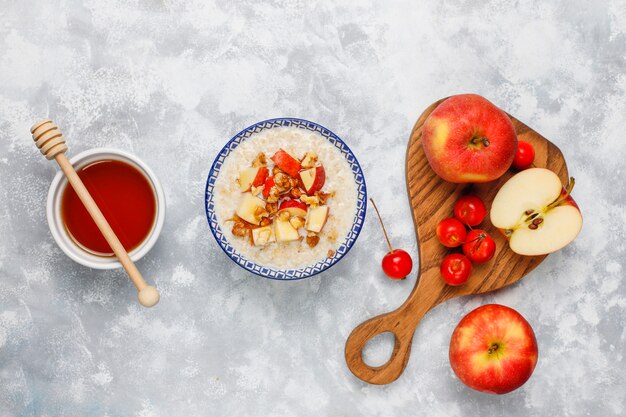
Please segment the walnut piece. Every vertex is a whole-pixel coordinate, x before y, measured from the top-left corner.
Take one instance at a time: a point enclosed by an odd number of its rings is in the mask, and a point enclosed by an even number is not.
[[[260,152],[252,163],[252,167],[257,167],[266,166],[267,164],[267,160],[266,155],[262,152]]]
[[[252,185],[250,191],[252,195],[256,196],[262,192],[264,190],[265,186],[266,185],[262,185],[257,187],[253,186]]]
[[[280,173],[284,173],[283,172],[278,166],[274,166],[272,169],[272,175],[275,176]]]
[[[294,199],[300,199],[302,192],[298,187],[293,187],[290,191],[290,196]]]
[[[301,162],[301,167],[306,169],[314,167],[318,160],[318,156],[314,152],[308,151],[305,155]]]
[[[316,246],[319,243],[320,239],[315,233],[309,232],[306,237],[306,243],[312,248]]]
[[[335,251],[331,249],[329,249],[327,253],[327,257],[329,257],[329,258],[334,256],[335,255]]]
[[[287,221],[289,220],[291,215],[290,214],[288,211],[284,210],[281,211],[277,213],[279,214],[277,216],[279,220],[283,221]]]
[[[233,235],[241,237],[244,237],[250,234],[250,230],[243,221],[237,221],[233,224],[232,231]]]
[[[299,216],[294,216],[289,219],[290,224],[296,229],[298,229],[305,226],[305,219]]]
[[[280,197],[280,192],[278,188],[276,186],[272,186],[270,189],[269,194],[266,200],[267,203],[277,203]]]
[[[319,205],[319,200],[318,196],[312,196],[304,195],[305,194],[301,195],[300,200],[306,204],[311,206],[315,206]]]
[[[262,207],[258,206],[260,207],[256,207],[254,211],[254,215],[257,219],[258,218],[268,217],[269,215],[268,210],[267,212],[266,208]]]
[[[274,182],[280,191],[285,191],[292,187],[290,178],[287,174],[283,173],[279,173],[274,176]]]
[[[274,214],[278,211],[278,206],[277,202],[273,203],[268,202],[266,205],[266,209],[270,215],[270,216]]]
[[[320,206],[321,205],[325,205],[328,199],[329,198],[334,197],[334,192],[330,193],[326,193],[322,191],[317,191],[313,194],[318,197]]]

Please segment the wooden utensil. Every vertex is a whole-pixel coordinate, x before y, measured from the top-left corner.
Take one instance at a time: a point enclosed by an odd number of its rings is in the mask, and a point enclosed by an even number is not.
[[[488,212],[497,191],[515,172],[509,171],[496,181],[479,184],[455,184],[446,182],[436,175],[429,165],[421,144],[422,126],[428,116],[445,98],[429,106],[418,119],[412,131],[406,155],[406,176],[409,199],[413,215],[419,249],[419,272],[415,287],[405,302],[396,310],[367,320],[354,329],[347,339],[345,350],[345,359],[351,372],[363,381],[374,384],[387,384],[396,380],[403,372],[408,361],[413,337],[417,325],[426,313],[448,299],[465,295],[486,293],[513,284],[538,266],[547,255],[531,257],[517,255],[509,249],[507,242],[486,217],[481,226],[496,240],[496,252],[492,260],[482,265],[474,265],[471,277],[467,283],[458,287],[446,285],[440,277],[439,267],[448,250],[438,242],[436,235],[436,225],[442,219],[453,216],[453,206],[461,194],[470,193],[478,195],[485,202]],[[568,180],[567,167],[561,151],[552,143],[516,119],[511,116],[519,139],[530,142],[536,151],[534,166],[547,168],[555,172],[565,185]],[[391,332],[395,338],[394,346],[390,359],[381,366],[370,366],[363,362],[362,351],[368,340],[384,332]]]
[[[160,296],[156,288],[147,284],[112,229],[71,164],[65,155],[67,148],[64,137],[56,124],[51,119],[44,119],[32,126],[31,131],[33,139],[43,155],[49,160],[55,159],[102,234],[118,259],[128,274],[131,280],[138,290],[138,300],[142,306],[151,307],[158,303]]]

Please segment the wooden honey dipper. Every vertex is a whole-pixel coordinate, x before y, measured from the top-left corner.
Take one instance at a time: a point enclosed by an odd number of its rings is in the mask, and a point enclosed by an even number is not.
[[[142,306],[151,307],[158,303],[160,296],[156,288],[147,284],[120,241],[67,158],[65,153],[68,149],[64,137],[57,125],[51,119],[43,119],[31,127],[32,137],[40,151],[48,160],[55,159],[102,234],[118,259],[128,274],[131,280],[138,290],[138,300]]]

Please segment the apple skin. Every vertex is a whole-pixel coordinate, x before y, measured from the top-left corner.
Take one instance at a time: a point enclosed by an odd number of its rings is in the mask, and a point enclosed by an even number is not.
[[[305,188],[306,193],[311,196],[315,194],[315,192],[321,190],[325,183],[325,168],[321,165],[299,173],[303,184]],[[309,184],[309,188],[307,189],[307,185],[305,182],[305,174],[314,171],[314,177],[313,181]]]
[[[281,202],[279,207],[279,211],[286,210],[292,215],[304,217],[306,216],[308,210],[308,206],[303,202],[299,200],[290,199],[286,199]]]
[[[259,168],[253,182],[252,181],[252,186],[257,187],[263,185],[265,181],[268,176],[269,172],[268,168],[265,166],[261,166],[263,167],[259,167]]]
[[[282,149],[279,149],[270,159],[283,171],[292,177],[296,178],[301,168],[300,161],[293,157],[289,153]]]
[[[535,335],[529,323],[515,310],[506,306],[495,304],[490,304],[479,307],[468,314],[462,319],[453,332],[450,343],[449,358],[452,369],[464,384],[478,391],[491,394],[505,394],[522,386],[532,375],[538,359],[538,350]],[[495,349],[490,353],[490,348]]]
[[[464,94],[450,97],[440,104],[427,118],[422,129],[422,144],[427,158],[432,168],[441,178],[451,183],[487,182],[497,179],[507,171],[511,165],[517,149],[517,136],[512,122],[506,113],[484,98],[475,94]],[[488,143],[481,140],[487,138]]]

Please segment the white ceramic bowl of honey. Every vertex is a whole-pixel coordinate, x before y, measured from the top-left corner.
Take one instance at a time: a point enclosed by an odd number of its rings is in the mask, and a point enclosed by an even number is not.
[[[129,153],[115,149],[99,148],[83,152],[73,157],[70,161],[132,259],[136,261],[143,257],[155,244],[162,229],[165,217],[165,199],[163,190],[153,171],[139,158]],[[47,218],[52,235],[58,245],[68,257],[85,266],[97,269],[113,269],[122,267],[119,262],[84,208],[62,172],[58,172],[54,178],[50,187],[47,200]]]

